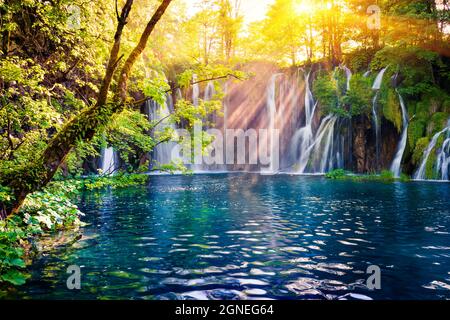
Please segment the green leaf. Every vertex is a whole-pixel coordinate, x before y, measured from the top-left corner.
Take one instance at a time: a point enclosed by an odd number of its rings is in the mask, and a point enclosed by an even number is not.
[[[1,279],[14,285],[23,285],[29,277],[29,275],[25,273],[15,270],[10,270],[5,274],[1,276]]]
[[[16,259],[11,260],[10,263],[12,266],[21,267],[19,268],[24,268],[26,266],[25,262],[21,259],[20,258],[16,258]]]

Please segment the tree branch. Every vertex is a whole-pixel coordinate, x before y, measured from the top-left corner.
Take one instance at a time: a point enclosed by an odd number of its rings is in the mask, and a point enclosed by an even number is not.
[[[114,101],[123,103],[126,101],[128,80],[130,74],[133,66],[138,58],[144,50],[147,44],[149,38],[156,25],[159,21],[168,7],[172,0],[163,0],[162,2],[148,23],[144,31],[141,36],[140,40],[137,46],[135,47],[126,61],[121,71],[119,80],[118,85],[118,89],[116,93]]]
[[[214,78],[204,79],[190,83],[191,86],[197,84],[213,81],[224,79],[231,77],[241,81],[245,80],[233,74],[227,74],[227,75],[215,77]],[[142,99],[135,101],[130,104],[133,108],[140,105],[151,99],[147,97]],[[173,92],[174,90],[182,88],[180,87],[182,86],[178,85],[177,85],[165,91],[165,93]]]
[[[118,24],[114,38],[114,43],[112,47],[108,64],[105,76],[103,80],[102,84],[97,101],[97,106],[104,105],[106,102],[109,89],[115,72],[118,64],[121,58],[118,57],[121,44],[121,38],[124,28],[127,23],[127,20],[133,4],[133,0],[127,0],[127,1],[122,10],[122,12],[118,20]]]

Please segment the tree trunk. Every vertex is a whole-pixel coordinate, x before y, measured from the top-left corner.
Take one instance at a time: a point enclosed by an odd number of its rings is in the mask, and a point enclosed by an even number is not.
[[[118,87],[113,104],[107,102],[107,95],[120,58],[118,58],[120,47],[122,32],[126,24],[134,0],[127,0],[118,19],[118,24],[109,61],[96,104],[85,110],[78,116],[65,125],[63,129],[52,139],[43,154],[33,163],[26,167],[22,168],[6,177],[2,177],[0,182],[13,190],[14,199],[11,204],[7,205],[0,203],[1,216],[7,216],[18,212],[28,194],[38,190],[49,183],[59,167],[64,161],[69,153],[79,140],[90,141],[96,133],[106,125],[113,114],[122,110],[126,102],[128,78],[134,64],[144,49],[151,33],[172,0],[163,0],[142,34],[140,42],[132,52],[122,68]]]

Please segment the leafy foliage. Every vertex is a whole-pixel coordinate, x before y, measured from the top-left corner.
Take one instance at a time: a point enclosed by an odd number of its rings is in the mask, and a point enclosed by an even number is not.
[[[33,249],[29,239],[49,233],[53,233],[59,230],[78,227],[81,224],[79,218],[82,214],[74,204],[70,201],[70,196],[73,195],[75,189],[61,184],[58,188],[50,188],[46,190],[31,194],[26,200],[19,214],[13,216],[5,220],[0,221],[0,282],[7,282],[14,285],[23,285],[29,276],[26,272],[25,254]]]
[[[386,182],[393,182],[397,180],[391,171],[385,170],[378,174],[356,175],[345,171],[341,169],[336,169],[326,174],[326,178],[336,180],[348,180],[358,182],[371,181]],[[398,180],[404,181],[408,181],[410,179],[404,175]]]

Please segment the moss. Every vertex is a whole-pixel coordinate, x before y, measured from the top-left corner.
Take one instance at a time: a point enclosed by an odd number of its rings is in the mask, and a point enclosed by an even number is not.
[[[415,115],[417,119],[424,121],[428,120],[428,119],[430,115],[429,105],[428,105],[427,101],[421,100],[423,101],[419,101],[416,105]]]
[[[428,129],[431,134],[434,134],[442,130],[447,126],[447,122],[450,115],[444,112],[436,112],[431,118],[430,124]]]
[[[401,111],[400,104],[397,93],[392,89],[387,89],[381,102],[383,105],[383,114],[386,119],[394,124],[399,133],[402,128],[402,115]]]
[[[431,152],[427,162],[426,165],[425,171],[425,175],[427,179],[436,179],[438,178],[436,173],[435,166],[437,159],[437,151],[441,148],[443,143],[445,139],[445,135],[441,135],[438,139],[436,143],[436,145]]]
[[[408,142],[410,150],[414,150],[417,143],[420,138],[424,135],[426,127],[426,123],[422,121],[418,120],[413,120],[410,124],[408,128]]]
[[[442,104],[442,108],[443,112],[445,112],[449,114],[450,114],[450,97],[447,96],[445,100],[444,100]]]
[[[430,138],[428,137],[424,137],[419,139],[418,139],[416,145],[415,143],[414,153],[413,151],[412,161],[414,165],[419,165],[423,156],[423,154],[428,145],[430,141]]]
[[[428,179],[433,179],[435,178],[434,165],[436,161],[437,156],[436,155],[435,148],[431,153],[428,160],[426,164],[425,173],[425,177]]]

